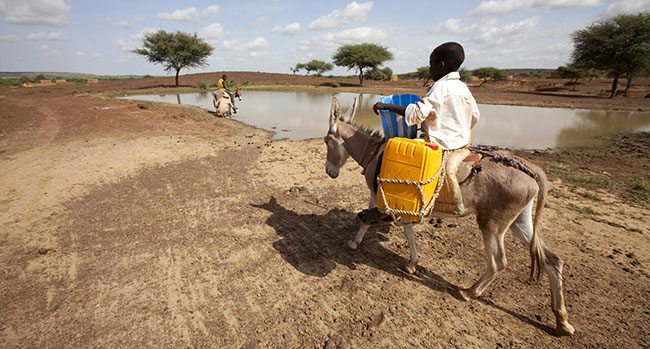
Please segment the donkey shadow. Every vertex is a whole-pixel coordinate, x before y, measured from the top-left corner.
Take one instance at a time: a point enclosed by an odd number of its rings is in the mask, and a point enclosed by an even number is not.
[[[332,209],[324,215],[310,214],[299,214],[280,205],[274,196],[266,204],[251,204],[252,207],[264,209],[273,214],[264,222],[274,229],[281,239],[273,243],[273,247],[278,251],[285,260],[297,270],[305,274],[318,277],[326,276],[340,264],[354,270],[357,265],[365,265],[398,277],[419,283],[435,291],[448,294],[460,301],[459,287],[421,266],[417,266],[416,274],[410,274],[405,271],[404,267],[408,261],[403,257],[383,247],[380,242],[389,240],[380,229],[370,229],[356,251],[349,250],[345,242],[353,237],[358,228],[356,214],[341,209]],[[554,334],[554,329],[480,297],[477,301],[502,311],[549,334]]]
[[[345,242],[357,232],[356,214],[341,209],[332,209],[324,215],[310,214],[298,214],[281,206],[273,196],[268,203],[260,204],[250,204],[254,207],[264,209],[272,213],[265,223],[274,228],[281,239],[273,243],[273,247],[280,253],[283,258],[297,270],[305,274],[318,277],[324,277],[336,268],[338,264],[343,265],[353,270],[359,265],[366,265],[399,277],[418,282],[434,290],[455,296],[457,287],[438,275],[429,271],[423,267],[419,266],[415,275],[409,274],[403,269],[407,262],[405,258],[383,247],[379,242],[389,240],[382,232],[371,228],[368,232],[363,242],[355,252],[347,247]]]

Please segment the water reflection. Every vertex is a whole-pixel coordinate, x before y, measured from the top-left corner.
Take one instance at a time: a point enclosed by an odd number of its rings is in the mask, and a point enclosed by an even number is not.
[[[621,132],[650,131],[650,112],[633,112],[581,110],[490,105],[480,105],[481,119],[473,131],[472,142],[504,147],[535,149],[559,147],[564,148],[602,145],[606,136]],[[381,121],[372,111],[372,106],[381,96],[372,94],[293,92],[245,91],[242,101],[237,103],[239,111],[235,119],[262,128],[276,132],[274,138],[304,139],[325,136],[328,126],[328,119],[332,96],[336,96],[341,102],[343,111],[347,110],[356,96],[361,101],[356,116],[356,122],[372,129],[381,129]],[[130,96],[124,98],[158,101],[173,102],[194,105],[210,110],[214,109],[210,92],[203,92],[180,95],[152,95]]]

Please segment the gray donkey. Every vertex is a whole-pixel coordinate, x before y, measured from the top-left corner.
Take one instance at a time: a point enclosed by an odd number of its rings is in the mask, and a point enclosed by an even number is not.
[[[482,170],[476,176],[460,184],[466,214],[476,214],[478,224],[483,236],[487,257],[487,270],[470,288],[458,290],[460,296],[466,300],[479,297],[494,279],[497,273],[505,268],[507,263],[504,247],[504,237],[508,228],[529,248],[531,260],[531,279],[538,278],[544,269],[550,281],[552,309],[556,319],[556,326],[555,330],[557,335],[571,335],[575,332],[573,326],[569,324],[562,291],[562,272],[563,262],[545,246],[539,236],[540,219],[547,190],[547,178],[542,169],[527,160],[516,158],[538,174],[537,181],[519,170],[484,156],[480,163]],[[334,97],[331,105],[329,130],[324,139],[327,146],[326,172],[332,178],[338,177],[339,171],[350,156],[363,168],[367,185],[370,191],[369,209],[376,208],[376,193],[374,186],[379,153],[384,140],[382,135],[367,130],[352,123],[357,106],[356,97],[352,106],[345,115],[341,116],[339,101]],[[413,222],[404,221],[404,230],[410,249],[410,259],[405,269],[410,273],[414,273],[419,259],[414,239]],[[348,241],[348,246],[354,250],[361,242],[370,225],[362,222],[361,227],[352,240]],[[506,151],[498,154],[513,157]],[[533,219],[533,205],[536,197],[534,220]]]

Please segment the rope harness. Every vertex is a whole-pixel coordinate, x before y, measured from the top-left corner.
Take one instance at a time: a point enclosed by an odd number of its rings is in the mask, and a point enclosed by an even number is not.
[[[441,165],[437,172],[429,179],[422,181],[416,181],[393,179],[386,179],[376,176],[377,184],[377,190],[386,207],[383,211],[391,216],[395,220],[397,220],[396,214],[414,216],[420,219],[426,215],[433,206],[443,185],[444,179],[446,173],[445,169],[445,162],[447,153],[443,152]],[[384,182],[386,183],[412,185],[417,187],[422,205],[422,208],[417,212],[402,210],[389,207],[383,187]],[[469,146],[469,150],[494,159],[495,161],[503,163],[519,170],[536,180],[539,180],[539,175],[533,170],[516,159],[493,153],[487,148],[476,146]],[[436,188],[430,202],[425,206],[426,200],[422,186],[430,183],[437,179],[439,178]],[[469,177],[474,177],[480,170],[480,166],[474,165],[472,171],[472,175]]]
[[[437,172],[429,179],[422,181],[416,181],[393,179],[385,179],[377,176],[378,190],[377,190],[380,194],[386,208],[383,210],[386,214],[390,214],[393,219],[397,220],[396,214],[415,216],[419,219],[426,215],[432,207],[440,192],[445,175],[444,167],[446,154],[443,152],[441,165]],[[415,212],[390,208],[383,189],[383,183],[390,183],[412,185],[416,186],[419,192],[422,205],[422,207],[419,212]],[[426,200],[422,187],[422,186],[431,183],[439,177],[439,179],[431,201],[425,206]]]
[[[498,162],[502,162],[521,171],[525,173],[534,179],[538,181],[539,177],[537,173],[529,167],[525,165],[513,158],[510,158],[490,152],[490,149],[478,146],[471,146],[467,148],[471,151],[490,157],[494,159]]]

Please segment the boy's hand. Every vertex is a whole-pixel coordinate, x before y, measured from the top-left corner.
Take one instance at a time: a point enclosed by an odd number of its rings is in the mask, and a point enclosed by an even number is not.
[[[379,115],[379,111],[382,110],[386,109],[386,104],[378,102],[373,105],[373,110],[376,115]]]

